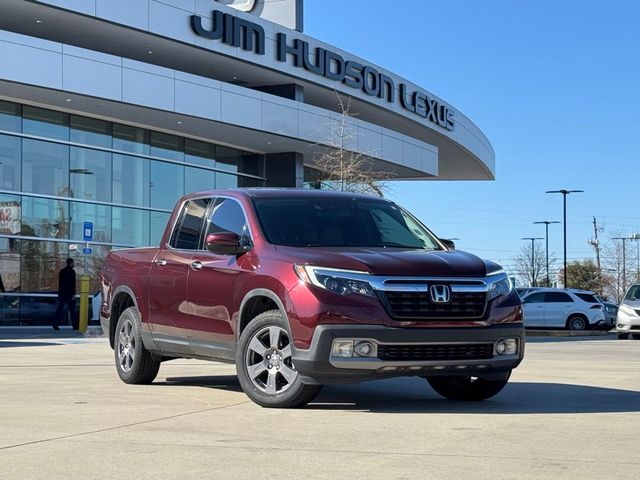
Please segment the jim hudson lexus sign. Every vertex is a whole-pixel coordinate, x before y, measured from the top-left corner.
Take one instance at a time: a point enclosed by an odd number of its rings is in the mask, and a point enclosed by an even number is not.
[[[340,54],[317,46],[312,53],[308,42],[295,38],[290,41],[286,33],[276,33],[276,60],[283,63],[289,61],[292,65],[328,79],[342,83],[352,88],[362,90],[366,95],[386,99],[391,105],[399,101],[404,109],[419,116],[444,129],[451,131],[455,129],[454,111],[447,105],[423,91],[414,90],[404,83],[395,84],[393,78],[369,65],[364,65],[354,60],[346,59]],[[266,34],[262,26],[244,19],[213,9],[211,29],[204,28],[202,16],[191,15],[191,29],[199,36],[261,55],[265,55]],[[241,5],[249,9],[253,8],[253,2],[244,0],[235,3],[234,7]]]

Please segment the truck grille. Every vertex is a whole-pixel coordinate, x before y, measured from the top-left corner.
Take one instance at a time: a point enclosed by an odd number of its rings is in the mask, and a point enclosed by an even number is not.
[[[494,345],[490,343],[488,344],[426,345],[378,345],[378,358],[382,360],[393,361],[444,361],[492,359]]]
[[[457,319],[461,320],[482,318],[485,312],[486,304],[486,292],[452,292],[450,303],[443,304],[431,303],[428,292],[392,291],[386,291],[383,295],[386,301],[386,305],[391,317],[397,319],[422,320],[451,319]]]

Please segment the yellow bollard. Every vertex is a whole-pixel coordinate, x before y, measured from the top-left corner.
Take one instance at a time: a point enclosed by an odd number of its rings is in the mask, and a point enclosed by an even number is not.
[[[80,278],[80,297],[79,320],[79,332],[84,333],[86,332],[88,325],[88,319],[89,305],[88,303],[89,299],[90,277],[87,275],[82,275]]]

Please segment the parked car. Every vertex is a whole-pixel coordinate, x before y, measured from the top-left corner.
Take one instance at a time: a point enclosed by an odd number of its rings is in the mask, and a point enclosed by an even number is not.
[[[391,201],[350,193],[277,189],[245,189],[191,194],[178,202],[165,230],[160,247],[111,251],[105,261],[102,277],[103,295],[101,322],[114,351],[117,374],[126,384],[152,383],[163,360],[182,357],[234,362],[242,389],[257,404],[269,407],[296,407],[310,402],[319,392],[322,385],[403,376],[421,376],[443,397],[458,400],[482,400],[499,393],[523,358],[524,344],[521,301],[501,266],[454,249],[434,235],[414,217]]]
[[[633,339],[640,340],[640,284],[635,284],[629,288],[623,300],[618,309],[616,321],[616,329],[619,339],[627,339],[631,335]]]
[[[538,287],[518,287],[515,289],[517,294],[522,298],[523,298],[530,293],[538,289]]]
[[[564,328],[572,330],[584,330],[594,327],[603,327],[606,323],[603,304],[599,302],[594,293],[589,291],[573,289],[540,288],[525,296],[523,302],[525,327]]]

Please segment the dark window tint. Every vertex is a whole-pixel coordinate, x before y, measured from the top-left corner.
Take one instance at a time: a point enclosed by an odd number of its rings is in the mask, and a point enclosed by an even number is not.
[[[554,303],[572,303],[573,301],[571,297],[568,294],[559,292],[547,292],[545,295],[545,302]]]
[[[543,303],[545,294],[543,293],[535,293],[526,297],[524,301],[526,303]]]
[[[20,109],[19,105],[12,103],[0,101],[0,130],[6,130],[11,131],[20,132],[21,128],[21,124]]]
[[[73,115],[70,116],[70,140],[73,142],[104,147],[112,147],[111,130],[111,124],[105,121]]]
[[[633,285],[628,291],[625,297],[625,300],[635,301],[636,300],[640,300],[640,285]]]
[[[23,109],[23,133],[44,137],[65,140],[69,140],[69,118],[68,114],[34,107],[26,106]]]
[[[184,209],[181,220],[177,231],[172,238],[171,246],[178,249],[197,250],[200,244],[200,237],[205,218],[206,211],[211,199],[198,199],[189,202]]]
[[[232,232],[236,234],[240,237],[243,235],[246,223],[244,213],[241,207],[235,200],[224,198],[218,198],[214,207],[210,222],[207,230],[207,234],[226,232]]]
[[[600,302],[593,294],[576,293],[576,296],[582,300],[588,303],[600,303]]]

